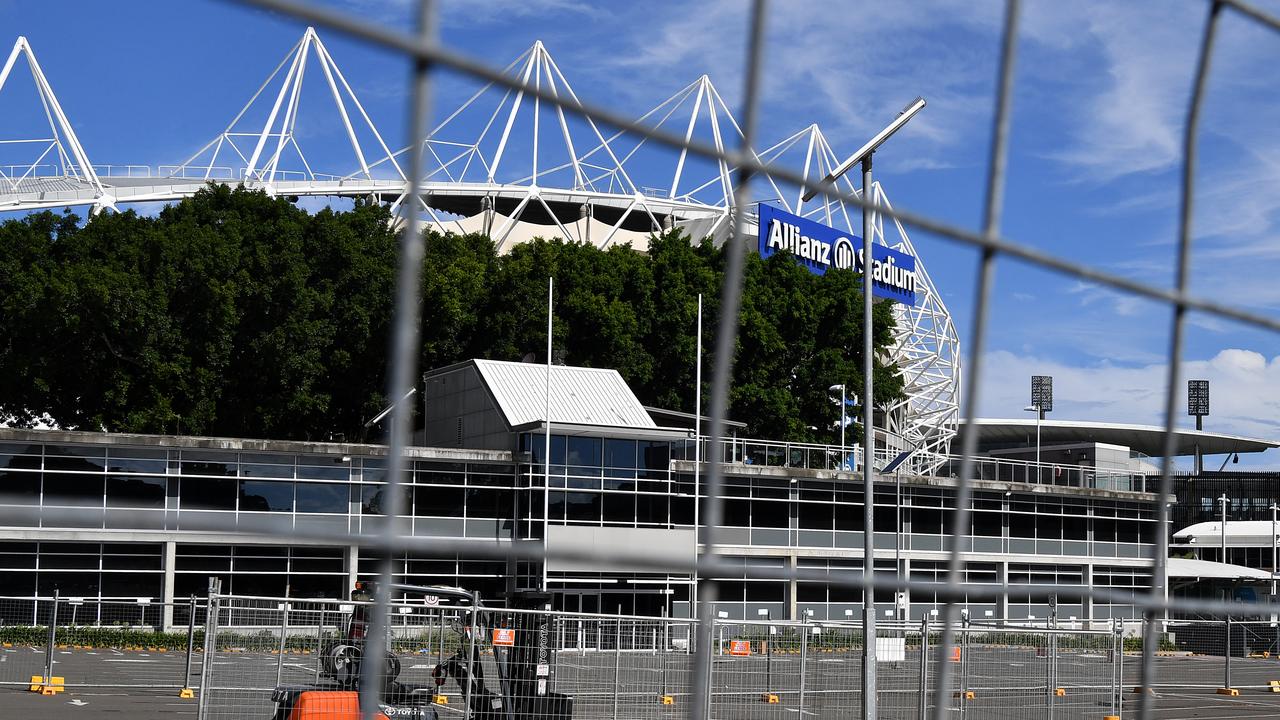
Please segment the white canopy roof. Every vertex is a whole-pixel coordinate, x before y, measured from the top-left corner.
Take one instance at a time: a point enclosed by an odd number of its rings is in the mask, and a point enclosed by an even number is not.
[[[1194,559],[1171,557],[1168,561],[1167,567],[1169,579],[1228,579],[1232,580],[1245,579],[1270,580],[1272,575],[1265,571],[1238,565]]]
[[[1226,526],[1226,539],[1228,547],[1272,547],[1272,523],[1268,520],[1263,521],[1227,521]],[[1175,542],[1191,544],[1198,546],[1218,547],[1222,541],[1222,522],[1203,522],[1191,525],[1174,533],[1173,538]]]

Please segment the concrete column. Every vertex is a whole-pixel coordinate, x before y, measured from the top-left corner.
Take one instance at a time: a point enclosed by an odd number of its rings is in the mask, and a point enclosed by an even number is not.
[[[787,618],[793,621],[798,620],[796,599],[797,593],[797,581],[793,578],[788,581],[785,601],[787,604]],[[791,571],[794,571],[798,565],[796,555],[793,551],[786,560]]]
[[[1008,576],[1008,561],[998,562],[998,575],[997,582],[1005,588],[1002,592],[997,609],[997,613],[1000,618],[1005,620],[1009,619]]]
[[[1094,615],[1093,600],[1091,595],[1085,594],[1082,600],[1082,606],[1081,610],[1083,620],[1090,621],[1094,619]],[[1084,588],[1091,588],[1093,585],[1093,563],[1085,563],[1082,568],[1082,579]]]
[[[171,540],[163,543],[163,579],[162,600],[164,604],[162,614],[162,627],[167,631],[171,630],[173,623],[173,611],[175,576],[176,542]]]
[[[900,606],[902,610],[899,614],[895,608],[898,619],[906,620],[911,618],[911,596],[909,588],[904,588],[900,591],[902,598]],[[899,578],[905,580],[909,580],[910,576],[910,559],[903,556],[900,567],[897,570],[899,574]]]
[[[357,545],[350,545],[347,549],[346,568],[348,580],[344,595],[354,589],[358,576],[359,548]]]

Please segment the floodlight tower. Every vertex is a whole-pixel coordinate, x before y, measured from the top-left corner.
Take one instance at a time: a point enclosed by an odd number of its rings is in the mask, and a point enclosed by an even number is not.
[[[864,454],[864,521],[863,616],[864,650],[862,671],[864,711],[863,718],[876,718],[876,645],[873,573],[874,569],[874,516],[873,511],[874,489],[874,431],[872,313],[872,250],[873,212],[870,206],[872,199],[872,159],[875,151],[927,105],[924,97],[917,97],[888,125],[856,152],[833,170],[821,181],[820,186],[829,186],[860,162],[862,167],[862,210],[863,244],[862,263],[864,306],[864,388],[863,392]],[[806,192],[802,201],[811,200],[821,189],[817,187]]]
[[[1202,423],[1203,417],[1209,415],[1209,380],[1188,380],[1188,414],[1195,417],[1197,432],[1203,429]],[[1203,474],[1203,458],[1200,448],[1198,436],[1195,446],[1195,472],[1197,476]]]

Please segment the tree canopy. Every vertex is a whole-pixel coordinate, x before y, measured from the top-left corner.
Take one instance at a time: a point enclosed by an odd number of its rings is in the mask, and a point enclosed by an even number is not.
[[[213,186],[150,217],[128,212],[99,215],[82,224],[75,215],[44,212],[0,223],[0,417],[28,426],[48,415],[61,427],[124,432],[186,433],[290,439],[360,438],[363,422],[386,403],[386,363],[398,241],[386,208],[359,201],[352,210],[308,213],[288,201],[253,191]],[[653,237],[647,252],[538,239],[501,255],[487,236],[428,233],[423,261],[420,366],[426,370],[471,358],[545,361],[547,276],[556,277],[554,362],[618,369],[645,404],[693,412],[697,295],[704,301],[704,396],[709,389],[725,250],[670,231]],[[753,436],[795,440],[831,440],[839,410],[828,398],[827,386],[861,387],[862,303],[858,276],[846,270],[814,276],[782,254],[764,260],[748,253],[729,414]],[[876,401],[883,402],[902,394],[898,371],[876,354]],[[881,350],[891,341],[893,319],[889,303],[876,303],[874,343]]]

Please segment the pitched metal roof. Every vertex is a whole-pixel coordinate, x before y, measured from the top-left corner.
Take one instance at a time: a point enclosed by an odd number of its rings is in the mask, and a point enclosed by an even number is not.
[[[550,376],[551,399],[549,420],[554,424],[567,424],[643,428],[653,428],[657,426],[617,370],[552,365]],[[547,365],[477,359],[473,361],[480,375],[511,428],[545,420],[547,413],[546,397]]]

